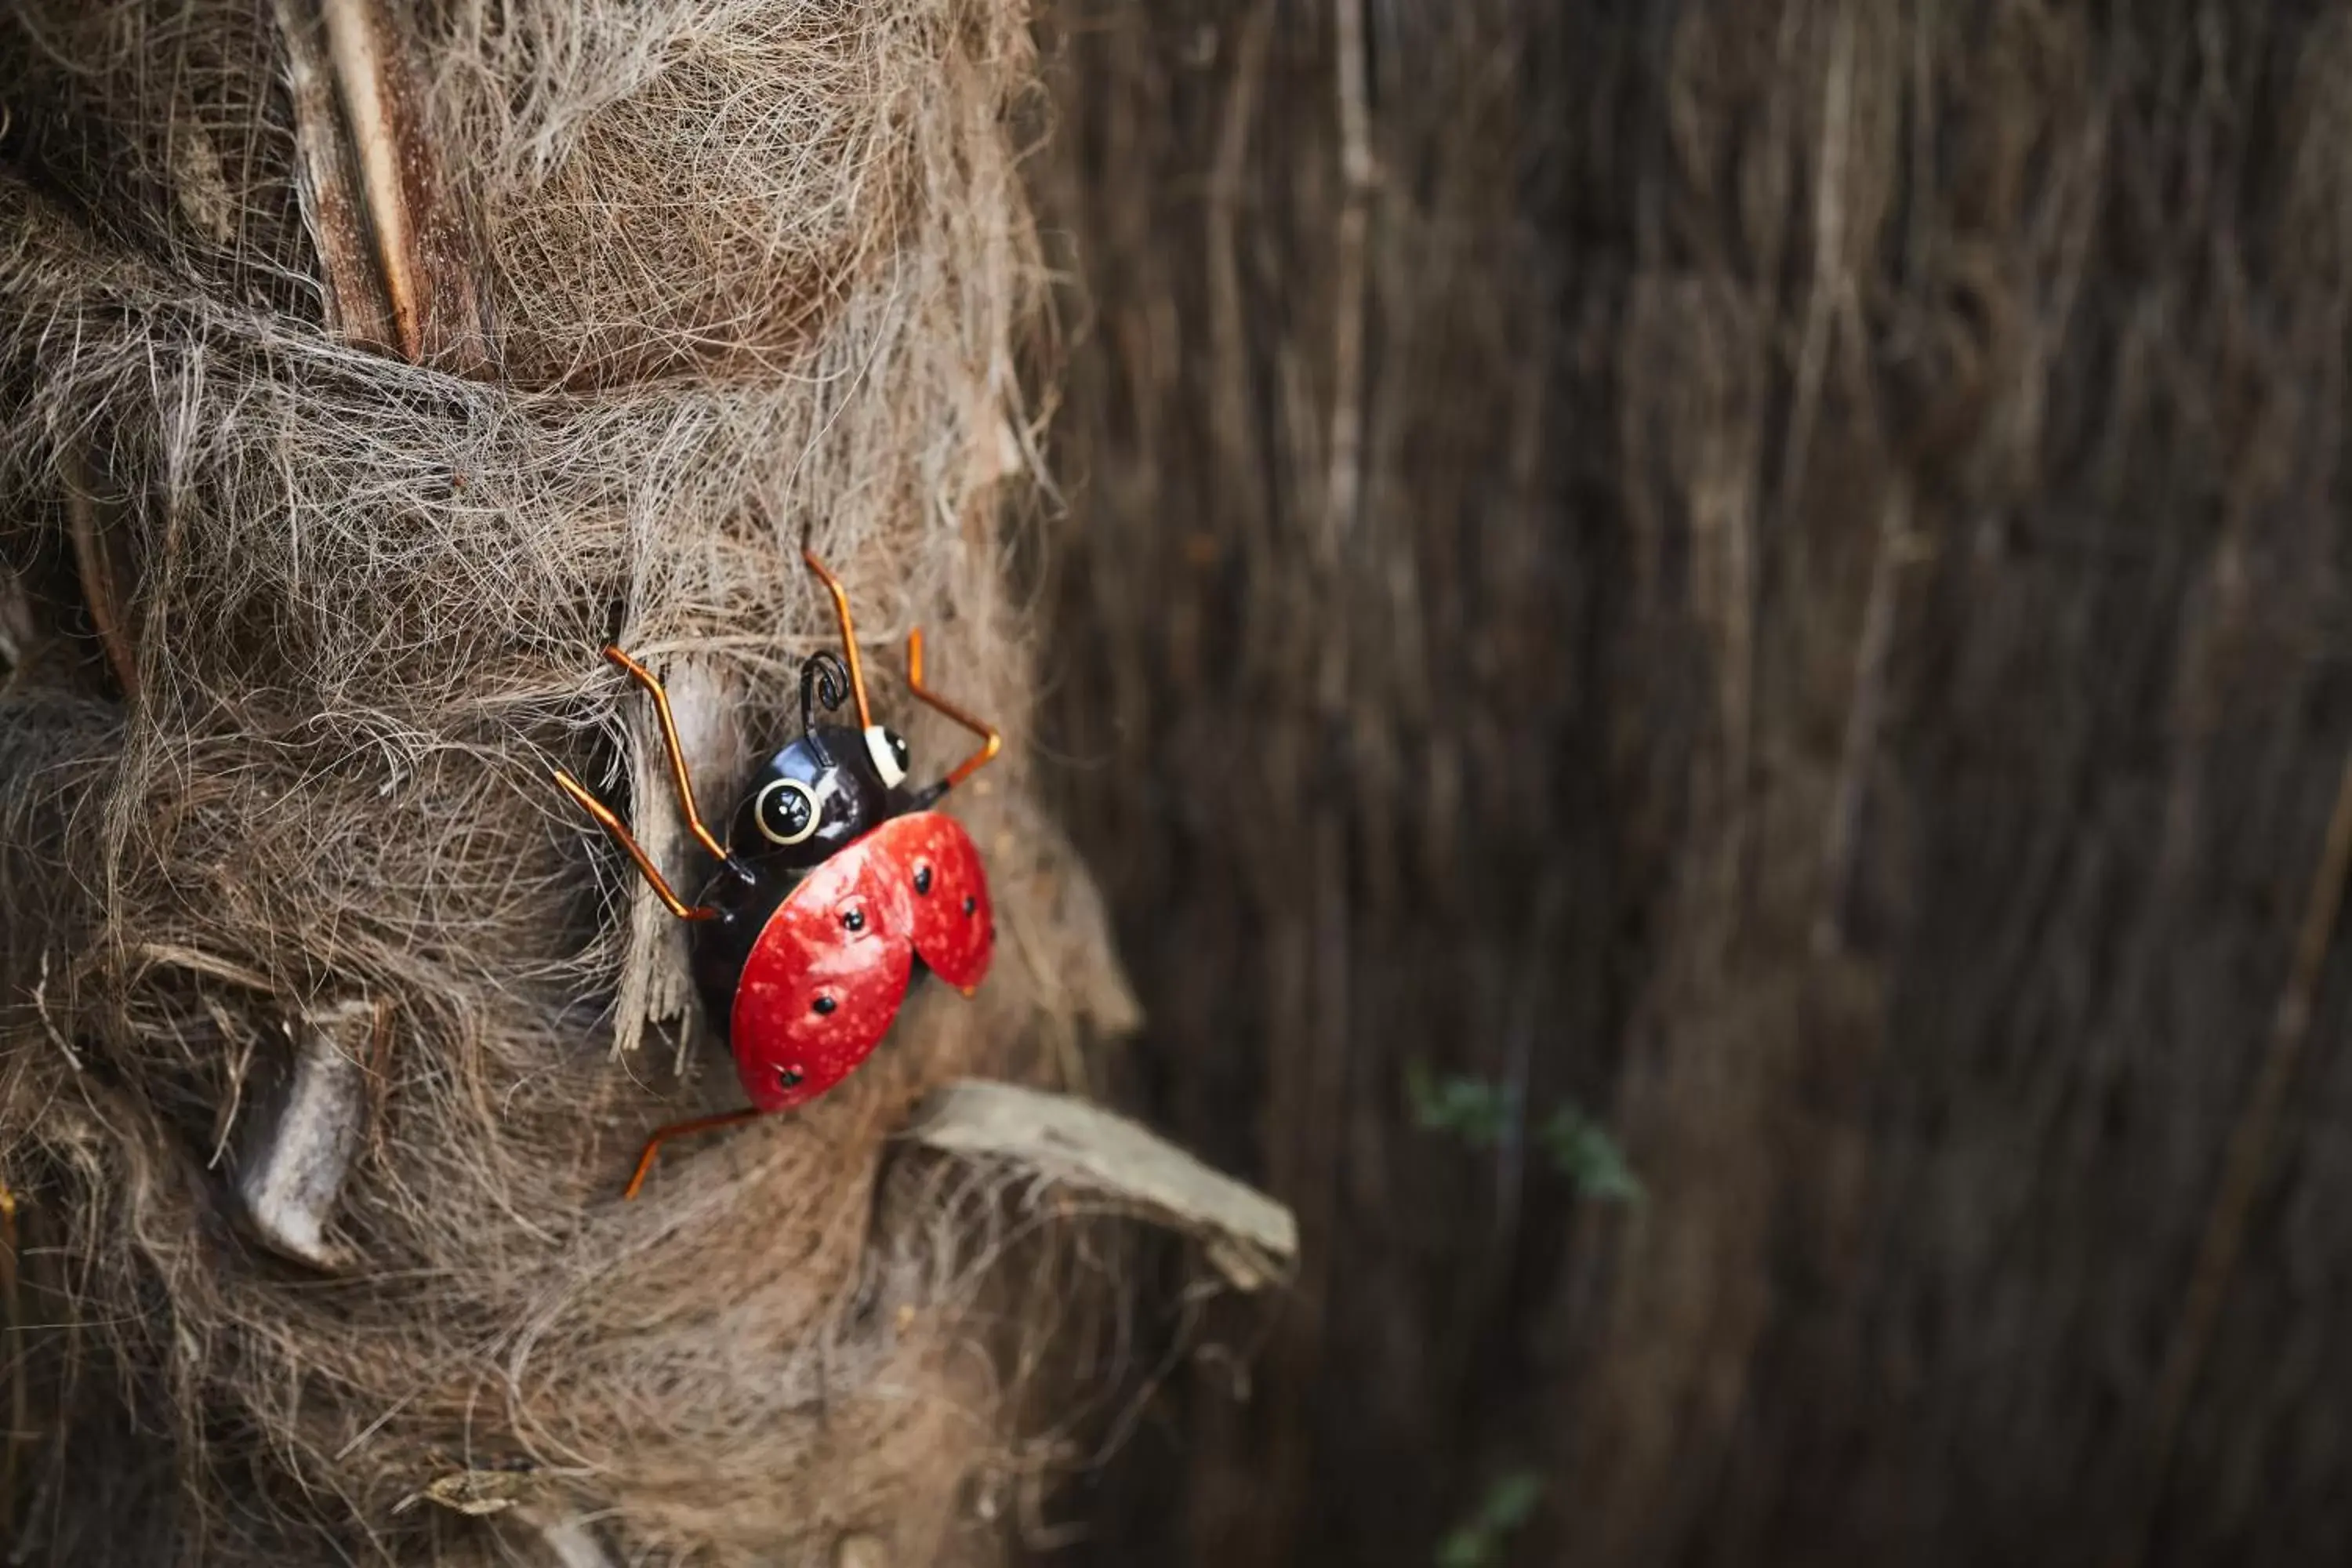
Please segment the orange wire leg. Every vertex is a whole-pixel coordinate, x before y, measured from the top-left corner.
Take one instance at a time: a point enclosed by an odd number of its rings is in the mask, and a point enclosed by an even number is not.
[[[908,646],[908,684],[914,696],[982,738],[982,745],[949,773],[940,787],[944,790],[955,787],[997,756],[1003,746],[1000,732],[961,708],[934,694],[924,686],[922,675],[922,637],[919,627],[909,632]]]
[[[616,816],[566,771],[559,769],[553,774],[558,784],[590,814],[632,858],[650,888],[676,917],[688,921],[714,919],[719,911],[707,906],[688,906],[675,894],[656,866]]]
[[[872,723],[847,595],[842,584],[805,546],[803,552],[805,563],[826,587],[835,604],[861,731],[871,728]]]
[[[603,651],[605,658],[635,678],[651,696],[656,706],[677,794],[691,833],[710,855],[723,862],[727,858],[726,851],[703,823],[698,810],[687,763],[665,687],[650,671],[617,646],[607,646]]]
[[[665,1126],[656,1131],[646,1142],[632,1176],[623,1194],[625,1202],[635,1199],[650,1172],[663,1142],[675,1137],[736,1125],[754,1120],[766,1113],[755,1108],[747,1108],[735,1111],[707,1116]]]

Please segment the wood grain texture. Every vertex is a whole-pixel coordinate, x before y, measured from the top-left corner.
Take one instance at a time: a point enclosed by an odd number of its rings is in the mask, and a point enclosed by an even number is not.
[[[1422,1565],[1499,1477],[1532,1470],[1546,1489],[1507,1562],[2079,1563],[2126,1555],[2147,1519],[2146,1563],[2303,1563],[2352,1547],[2338,1321],[2352,1290],[2342,942],[2323,942],[2307,986],[2312,1024],[2153,1503],[2140,1482],[2209,1215],[2289,976],[2352,721],[2340,643],[2347,532],[2341,459],[2352,202],[2342,153],[2352,28],[2299,5],[2062,12],[2029,4],[1365,7],[1367,195],[1351,174],[1355,6],[1202,0],[1173,7],[1063,7],[1055,152],[1037,178],[1084,305],[1062,437],[1077,553],[1056,580],[1062,797],[1108,893],[1149,1023],[1125,1086],[1139,1115],[1297,1208],[1305,1266],[1283,1314],[1216,1326],[1253,1367],[1245,1403],[1216,1360],[1162,1389],[1108,1486],[1100,1562]],[[1567,1100],[1613,1126],[1649,1195],[1638,1211],[1584,1205],[1533,1142],[1534,1118]],[[1496,1086],[1514,1110],[1490,1148],[1424,1131],[1403,1085],[1414,1063]],[[1345,431],[1361,408],[1360,488],[1336,563],[1321,555]],[[1361,356],[1348,307],[1354,210],[1364,214]]]

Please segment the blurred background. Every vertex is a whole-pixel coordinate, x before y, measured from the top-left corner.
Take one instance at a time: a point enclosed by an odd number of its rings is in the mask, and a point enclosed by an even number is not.
[[[2347,297],[2352,297],[2352,16],[2329,5],[1895,0],[1072,2],[1050,16],[1051,120],[1029,164],[1062,289],[1061,559],[1048,584],[1058,801],[1107,888],[1150,1024],[1115,1069],[1123,1104],[1297,1209],[1306,1262],[1280,1307],[1144,1316],[1139,1360],[1173,1359],[1110,1462],[1072,1501],[1093,1532],[1061,1560],[1127,1564],[2305,1563],[2350,1550],[2352,1225],[2345,972],[2334,920],[2352,816],[2340,803],[2352,719],[2342,592]]]

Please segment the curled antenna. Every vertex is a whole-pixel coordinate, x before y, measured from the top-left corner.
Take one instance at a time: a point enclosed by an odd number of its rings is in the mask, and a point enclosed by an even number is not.
[[[814,653],[804,660],[801,675],[801,698],[804,732],[814,731],[817,702],[829,711],[838,709],[850,693],[849,677],[841,658],[830,650]]]

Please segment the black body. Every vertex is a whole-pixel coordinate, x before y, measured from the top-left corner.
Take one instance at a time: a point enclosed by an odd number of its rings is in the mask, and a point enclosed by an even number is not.
[[[811,869],[884,821],[929,804],[937,791],[919,795],[884,783],[861,732],[842,725],[815,726],[772,756],[747,784],[727,836],[728,855],[702,891],[701,902],[719,911],[718,917],[696,922],[689,938],[692,973],[712,1026],[722,1041],[728,1040],[735,993],[749,956],[776,909]],[[816,813],[814,830],[797,843],[776,842],[804,826],[779,808],[772,788],[783,780],[804,785]],[[904,762],[904,742],[886,730],[887,740]]]

